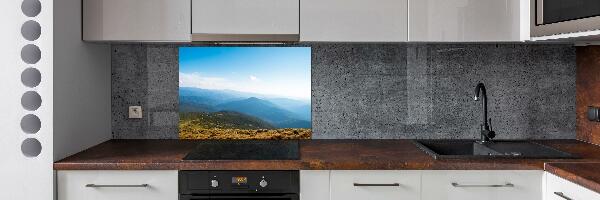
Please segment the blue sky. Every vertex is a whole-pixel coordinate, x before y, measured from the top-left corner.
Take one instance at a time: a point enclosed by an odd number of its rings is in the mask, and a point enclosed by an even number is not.
[[[206,89],[231,90],[306,100],[310,99],[311,85],[311,52],[310,47],[179,47],[179,54],[179,87],[196,87]]]

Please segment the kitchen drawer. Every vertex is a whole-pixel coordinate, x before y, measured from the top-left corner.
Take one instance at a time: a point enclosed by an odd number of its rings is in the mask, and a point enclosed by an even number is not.
[[[76,170],[72,171],[57,171],[57,190],[58,200],[178,200],[178,175],[177,171],[153,171],[149,170],[141,171],[93,171]],[[87,184],[94,184],[98,186],[108,186],[106,187],[88,187]],[[142,185],[147,183],[147,187],[130,187]]]
[[[420,200],[420,181],[421,173],[418,171],[387,171],[379,170],[375,171],[355,170],[351,171],[341,170],[331,171],[330,188],[331,192],[330,195],[332,200],[412,200]]]
[[[433,171],[423,171],[422,182],[422,200],[505,200],[509,199],[520,200],[542,200],[542,187],[543,171],[501,170],[480,170],[458,171],[453,170]]]
[[[559,177],[555,175],[550,173],[546,173],[546,189],[544,193],[544,200],[569,200],[567,199],[576,200],[600,200],[600,194],[597,193],[581,186]]]

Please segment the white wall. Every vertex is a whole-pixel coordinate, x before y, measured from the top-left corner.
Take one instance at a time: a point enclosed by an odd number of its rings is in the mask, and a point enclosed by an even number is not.
[[[53,198],[54,186],[52,165],[54,161],[106,140],[110,138],[110,47],[106,45],[85,44],[81,42],[80,0],[36,1],[41,4],[41,13],[27,17],[21,10],[22,3],[36,0],[2,0],[0,5],[0,66],[0,137],[0,199],[40,200]],[[40,37],[27,40],[21,33],[21,25],[30,20],[37,22],[41,26]],[[21,73],[28,68],[34,68],[40,71],[41,79],[40,84],[27,86],[21,81]],[[21,59],[22,49],[26,45],[36,45],[41,55],[39,61],[27,63]],[[41,98],[41,106],[28,109],[20,103],[24,92],[36,92]],[[39,130],[29,132],[21,128],[21,121],[25,115],[36,115],[40,120]],[[23,153],[22,146],[24,140],[37,140],[41,146],[41,150],[28,156]],[[35,148],[25,148],[30,150]]]
[[[53,101],[52,94],[52,68],[53,50],[52,1],[41,0],[41,13],[33,17],[27,17],[21,11],[22,0],[1,0],[0,5],[0,95],[0,154],[2,158],[0,162],[0,200],[36,200],[51,199],[53,194],[53,173],[52,169],[53,157],[53,138],[52,105]],[[27,67],[34,67],[41,72],[42,80],[40,84],[32,88],[27,87],[21,83],[21,74]],[[21,35],[21,25],[28,20],[33,20],[39,23],[41,27],[41,36],[35,40],[31,41],[26,40]],[[28,44],[38,45],[42,56],[39,61],[28,65],[20,59],[21,48]],[[21,104],[21,96],[27,91],[35,91],[42,97],[41,107],[28,111]],[[40,130],[31,134],[27,134],[21,129],[20,122],[24,115],[32,114],[37,116],[41,122]],[[21,150],[21,144],[26,138],[35,139],[41,143],[41,154],[30,157],[25,156]]]
[[[105,141],[111,138],[111,83],[110,46],[106,44],[83,43],[81,39],[81,0],[54,0],[55,13],[54,18],[54,126],[54,160],[58,160]]]

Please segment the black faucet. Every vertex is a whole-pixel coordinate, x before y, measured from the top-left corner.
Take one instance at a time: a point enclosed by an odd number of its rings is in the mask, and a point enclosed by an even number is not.
[[[492,129],[491,124],[491,117],[489,120],[489,125],[488,122],[487,101],[487,96],[485,87],[483,83],[478,83],[475,90],[475,94],[474,99],[475,101],[479,101],[481,99],[480,96],[480,92],[483,99],[482,103],[483,111],[483,124],[480,125],[481,133],[480,131],[481,137],[481,143],[485,143],[490,141],[495,137],[495,133]]]

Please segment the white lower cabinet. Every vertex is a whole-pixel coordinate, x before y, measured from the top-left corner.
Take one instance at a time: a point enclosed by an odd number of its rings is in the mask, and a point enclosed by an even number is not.
[[[422,177],[422,200],[542,200],[542,187],[543,171],[495,170],[487,171],[489,170],[442,170],[438,171],[428,170],[424,170]]]
[[[544,194],[544,200],[600,200],[600,194],[590,190],[581,186],[559,177],[550,173],[546,173],[546,188]]]
[[[146,170],[140,171],[126,171],[116,170],[112,171],[84,170],[75,170],[71,171],[57,171],[57,190],[58,200],[178,200],[178,172],[173,170],[163,171]]]
[[[600,200],[600,194],[549,173],[533,170],[301,170],[300,175],[300,200],[508,200]],[[178,200],[178,172],[174,170],[143,170],[135,171],[113,170],[66,170],[57,172],[57,194],[58,200]]]
[[[300,200],[330,200],[330,170],[301,170],[300,173]]]
[[[419,200],[421,191],[420,180],[421,175],[419,171],[401,171],[397,170],[385,171],[379,170],[375,171],[361,170],[354,170],[350,171],[340,170],[331,171],[330,189],[331,191],[330,198],[332,200],[415,200]]]

